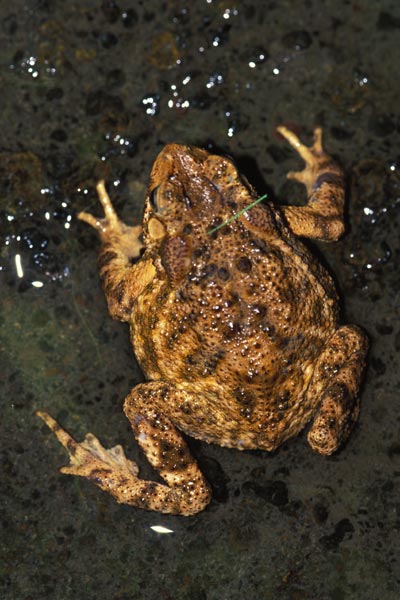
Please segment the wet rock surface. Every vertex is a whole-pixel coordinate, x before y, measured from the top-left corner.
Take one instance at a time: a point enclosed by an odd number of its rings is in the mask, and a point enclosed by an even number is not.
[[[328,3],[322,12],[319,2],[166,2],[15,2],[0,7],[1,100],[0,185],[0,318],[2,437],[1,459],[2,513],[0,596],[6,600],[48,598],[66,599],[102,597],[123,600],[136,598],[191,599],[356,599],[397,598],[400,584],[399,413],[398,377],[400,288],[399,263],[400,191],[398,81],[400,12],[397,3]],[[304,434],[273,453],[234,451],[189,441],[214,490],[214,501],[206,511],[192,518],[164,517],[118,505],[88,483],[58,474],[66,456],[33,414],[37,408],[47,409],[80,440],[89,429],[108,447],[120,443],[142,466],[142,476],[155,477],[142,458],[121,410],[124,397],[142,377],[132,355],[127,328],[108,317],[96,267],[98,240],[75,216],[80,210],[98,210],[94,187],[98,178],[106,178],[117,210],[129,224],[139,223],[149,170],[157,153],[167,142],[191,143],[231,155],[258,191],[286,204],[304,200],[303,189],[284,178],[288,170],[300,168],[301,162],[281,144],[274,127],[283,122],[307,139],[316,123],[323,125],[326,148],[341,160],[349,177],[347,233],[337,244],[312,244],[315,251],[334,274],[341,294],[345,320],[363,326],[371,340],[370,364],[363,388],[360,420],[346,447],[329,459],[311,453]]]

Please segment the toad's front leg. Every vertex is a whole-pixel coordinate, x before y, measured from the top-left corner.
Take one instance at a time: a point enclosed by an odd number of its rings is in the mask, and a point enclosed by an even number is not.
[[[70,454],[70,465],[62,468],[61,472],[85,477],[110,494],[120,503],[163,513],[178,514],[185,516],[192,515],[204,509],[211,499],[211,494],[209,486],[192,456],[185,442],[169,418],[164,415],[160,407],[174,401],[179,393],[173,386],[158,382],[139,384],[130,394],[125,401],[125,412],[131,424],[135,436],[151,464],[159,473],[165,484],[137,478],[138,470],[136,464],[126,458],[120,445],[107,451],[92,434],[88,434],[82,443],[78,443],[66,432],[46,413],[38,413]]]
[[[113,318],[124,321],[129,321],[133,302],[155,275],[155,269],[150,259],[143,259],[133,265],[131,261],[140,255],[143,245],[140,240],[141,226],[128,226],[121,221],[116,214],[106,190],[104,181],[100,181],[96,188],[104,213],[104,218],[98,218],[89,213],[84,212],[78,213],[78,218],[92,226],[98,233],[102,242],[99,255],[99,268],[102,285],[107,301],[110,313]]]
[[[306,206],[283,206],[282,209],[290,227],[296,235],[327,241],[336,241],[344,231],[344,222],[343,218],[345,195],[345,181],[343,171],[339,164],[324,151],[322,144],[322,130],[318,126],[314,131],[314,142],[311,148],[302,143],[295,134],[284,126],[280,126],[276,129],[291,145],[305,161],[306,165],[304,171],[287,173],[288,178],[296,180],[305,185],[307,190],[308,201]]]

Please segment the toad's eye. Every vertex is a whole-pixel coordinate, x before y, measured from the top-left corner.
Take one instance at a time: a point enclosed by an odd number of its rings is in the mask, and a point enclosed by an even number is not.
[[[153,209],[157,209],[157,194],[159,187],[160,186],[157,186],[150,192],[149,199],[150,204]]]

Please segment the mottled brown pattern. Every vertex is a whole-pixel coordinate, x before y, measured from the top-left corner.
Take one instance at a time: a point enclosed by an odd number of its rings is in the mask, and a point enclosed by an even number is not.
[[[62,471],[88,477],[119,501],[151,510],[189,515],[202,510],[210,500],[210,489],[181,436],[181,431],[205,441],[236,448],[273,450],[312,421],[308,439],[313,449],[323,454],[331,454],[348,436],[359,412],[358,394],[368,342],[357,326],[339,326],[337,296],[331,277],[296,236],[335,240],[343,233],[344,181],[342,169],[322,150],[321,131],[317,128],[312,148],[305,147],[292,132],[283,127],[278,129],[307,163],[303,172],[288,174],[305,185],[309,196],[306,206],[276,206],[269,202],[257,205],[217,231],[209,231],[249,205],[257,197],[253,189],[242,180],[231,160],[192,147],[173,144],[166,146],[153,164],[141,229],[130,230],[118,220],[102,183],[97,186],[106,217],[102,222],[85,213],[80,217],[98,230],[102,241],[99,264],[103,287],[112,316],[130,322],[132,344],[148,382],[134,387],[123,406],[136,438],[152,466],[159,471],[163,484],[139,479],[136,465],[126,459],[120,447],[106,451],[91,434],[79,445],[47,415],[41,415],[69,451],[72,463]],[[141,258],[133,265],[130,258],[141,254]]]

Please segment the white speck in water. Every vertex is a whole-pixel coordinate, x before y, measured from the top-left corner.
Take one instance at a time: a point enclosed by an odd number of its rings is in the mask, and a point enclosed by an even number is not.
[[[21,256],[20,254],[16,254],[15,257],[15,263],[17,274],[18,277],[21,278],[25,275],[24,274],[22,266]]]
[[[232,16],[237,16],[238,14],[238,10],[235,8],[232,9],[228,8],[227,8],[222,15],[223,18],[227,20],[228,19]]]
[[[152,525],[154,526],[150,526],[150,529],[157,533],[165,534],[169,533],[173,533],[174,531],[170,529],[160,525]]]

